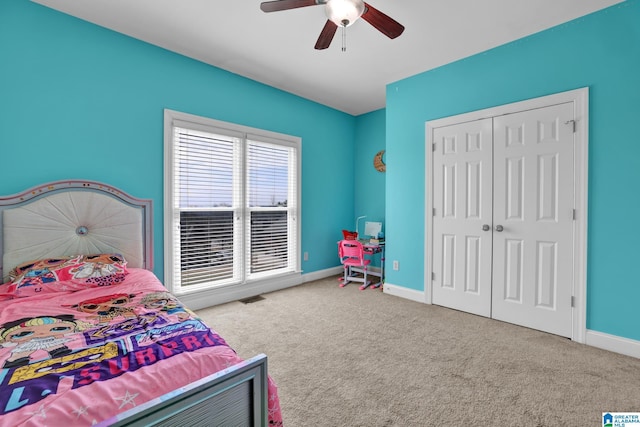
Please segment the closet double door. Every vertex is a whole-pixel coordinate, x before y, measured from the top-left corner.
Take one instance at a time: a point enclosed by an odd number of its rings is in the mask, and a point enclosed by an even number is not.
[[[568,337],[572,331],[574,173],[573,133],[574,115],[572,102],[437,128],[433,130],[433,192],[432,303]]]

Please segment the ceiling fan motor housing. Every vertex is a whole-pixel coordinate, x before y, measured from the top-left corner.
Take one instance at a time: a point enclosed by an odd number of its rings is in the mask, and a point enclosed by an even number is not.
[[[365,4],[363,0],[327,0],[325,7],[325,12],[329,20],[342,27],[347,27],[353,24],[364,12],[365,8]]]

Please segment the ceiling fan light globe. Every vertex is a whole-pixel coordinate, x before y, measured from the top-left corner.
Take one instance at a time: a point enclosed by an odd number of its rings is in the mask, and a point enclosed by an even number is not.
[[[328,0],[325,6],[325,12],[329,20],[330,20],[340,27],[346,27],[352,25],[364,12],[365,6],[363,0]]]

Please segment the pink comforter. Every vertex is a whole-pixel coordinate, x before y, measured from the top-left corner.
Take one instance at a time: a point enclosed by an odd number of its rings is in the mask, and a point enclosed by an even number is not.
[[[21,298],[1,297],[7,285],[0,286],[0,426],[42,426],[47,425],[88,426],[103,421],[187,384],[236,364],[243,362],[223,339],[177,301],[151,272],[141,269],[129,269],[129,273],[121,284],[70,291],[60,282],[60,290]],[[269,379],[269,425],[282,425],[276,385]]]

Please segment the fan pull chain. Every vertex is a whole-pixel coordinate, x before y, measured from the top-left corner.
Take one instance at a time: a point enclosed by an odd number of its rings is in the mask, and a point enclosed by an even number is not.
[[[342,52],[345,52],[346,50],[346,26],[342,26]]]

